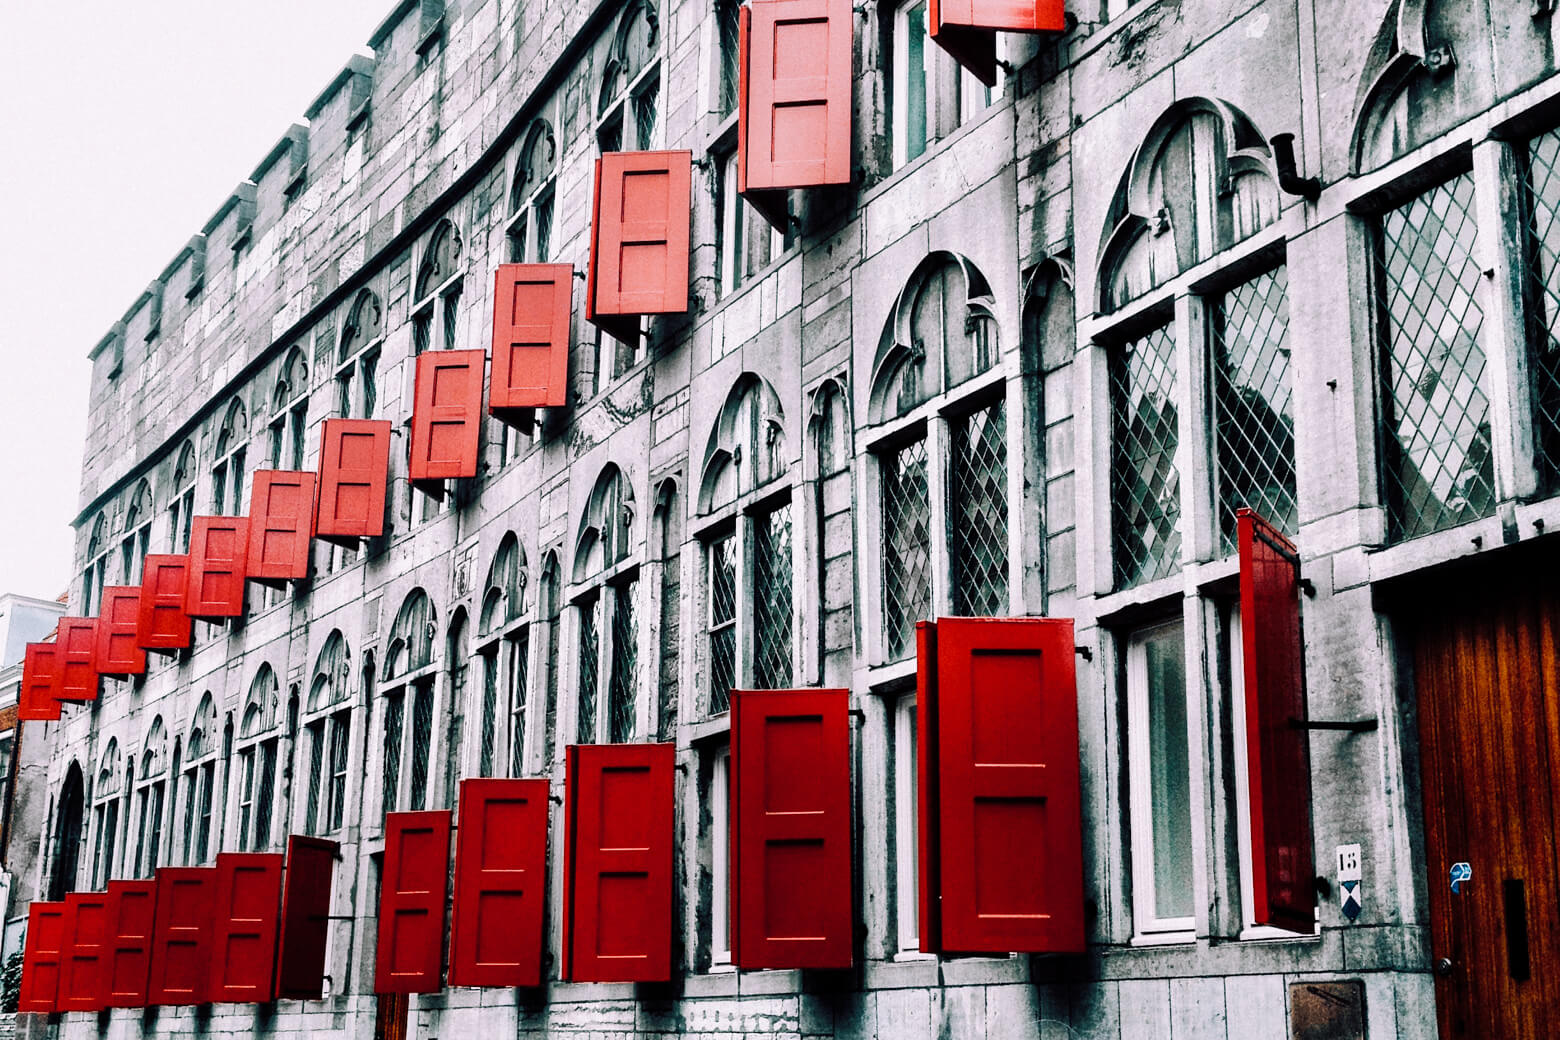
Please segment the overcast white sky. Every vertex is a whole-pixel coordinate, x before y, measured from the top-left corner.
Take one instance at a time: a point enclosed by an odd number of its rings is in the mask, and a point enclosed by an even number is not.
[[[0,50],[0,591],[54,598],[72,581],[73,537],[68,525],[77,508],[89,375],[85,355],[250,171],[394,6],[389,0],[78,0],[71,3],[6,3],[4,45]]]

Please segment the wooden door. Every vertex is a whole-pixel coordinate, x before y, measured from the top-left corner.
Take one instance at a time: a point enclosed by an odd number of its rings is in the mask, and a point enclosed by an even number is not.
[[[1431,958],[1437,963],[1436,990],[1441,1038],[1549,1038],[1560,1015],[1560,879],[1557,875],[1556,832],[1560,802],[1555,793],[1556,770],[1560,770],[1560,677],[1557,673],[1557,636],[1560,632],[1560,591],[1539,589],[1531,574],[1524,580],[1484,580],[1476,587],[1440,591],[1418,622],[1414,658],[1421,742],[1426,858],[1431,908]],[[1451,891],[1450,872],[1458,862],[1471,865],[1471,879]]]

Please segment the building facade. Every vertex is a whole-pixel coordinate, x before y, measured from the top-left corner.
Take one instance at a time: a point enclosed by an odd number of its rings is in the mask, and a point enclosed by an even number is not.
[[[785,229],[774,229],[736,191],[737,5],[680,0],[401,2],[356,56],[95,349],[71,613],[95,614],[106,586],[136,583],[145,553],[185,551],[194,513],[242,515],[254,469],[314,469],[325,418],[394,420],[389,533],[356,551],[315,543],[312,578],[280,591],[251,585],[241,621],[196,627],[196,646],[52,721],[39,891],[61,893],[313,834],[340,840],[323,1001],[107,1013],[112,1035],[418,1036],[1282,1037],[1328,1020],[1346,1037],[1537,1036],[1560,1003],[1544,968],[1560,953],[1551,768],[1560,768],[1552,530],[1560,523],[1560,274],[1560,99],[1553,4],[1400,0],[1073,0],[1064,34],[1000,36],[998,87],[987,88],[928,39],[925,0],[854,5],[852,184],[791,195]],[[674,741],[678,760],[675,984],[660,988],[557,982],[559,875],[550,877],[550,983],[539,991],[459,989],[401,999],[372,994],[384,813],[451,806],[466,775],[562,776],[566,744]],[[944,958],[919,953],[915,829],[915,621],[950,614],[1075,620],[1087,954]],[[568,399],[528,435],[489,421],[479,475],[438,501],[408,484],[405,429],[417,354],[488,345],[495,265],[518,260],[587,264],[594,160],[604,152],[666,148],[694,153],[690,309],[622,342],[574,316]],[[851,691],[858,968],[846,976],[732,971],[728,926],[728,690],[822,685]],[[1310,806],[1322,905],[1309,935],[1257,926],[1234,516],[1245,505],[1271,519],[1300,549],[1309,718],[1365,726],[1312,732]],[[1334,849],[1354,845],[1361,912],[1344,915]],[[72,1013],[33,1028],[98,1036],[104,1019]],[[1447,896],[1447,860],[1473,864],[1463,903]]]

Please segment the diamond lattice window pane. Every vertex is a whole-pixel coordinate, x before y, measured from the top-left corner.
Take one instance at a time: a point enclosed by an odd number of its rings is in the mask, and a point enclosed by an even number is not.
[[[479,776],[492,776],[495,756],[497,699],[499,680],[499,660],[496,648],[482,653],[483,671],[483,690],[481,710],[481,724],[479,750]]]
[[[594,598],[579,604],[580,631],[578,661],[578,720],[576,730],[576,742],[584,744],[594,743],[596,739],[596,710],[600,645],[599,610],[600,598]]]
[[[1291,537],[1297,529],[1297,514],[1286,268],[1281,267],[1242,284],[1223,296],[1213,314],[1213,347],[1220,532],[1226,553],[1235,549],[1236,510],[1248,506]]]
[[[638,601],[639,581],[633,580],[613,588],[613,598],[611,672],[609,678],[610,738],[611,742],[627,742],[634,738],[636,723]]]
[[[792,540],[791,509],[788,503],[754,520],[755,538],[754,557],[755,579],[754,617],[755,625],[754,665],[756,686],[762,689],[784,689],[792,684]]]
[[[1545,490],[1552,492],[1560,491],[1560,131],[1551,131],[1534,139],[1529,146],[1530,240],[1529,319],[1536,464]]]
[[[904,659],[914,648],[914,623],[929,616],[931,603],[930,564],[930,515],[926,442],[924,438],[912,442],[882,457],[882,498],[884,544],[883,575],[883,604],[886,646],[890,660]]]
[[[509,639],[512,658],[512,682],[510,716],[510,777],[524,776],[524,753],[525,719],[528,691],[529,645],[530,628],[522,629]]]
[[[389,813],[397,810],[401,759],[404,703],[404,690],[398,690],[387,696],[385,722],[385,754],[382,778],[382,799],[384,812]]]
[[[409,808],[413,810],[425,809],[429,773],[433,710],[433,684],[429,681],[419,684],[415,689],[411,730],[412,750],[411,774],[409,780]]]
[[[1391,538],[1405,539],[1447,528],[1491,514],[1495,501],[1488,400],[1482,386],[1487,361],[1478,340],[1484,316],[1474,293],[1480,274],[1474,252],[1477,229],[1473,212],[1474,182],[1466,173],[1415,198],[1383,217],[1378,263],[1384,338],[1383,371],[1384,480]]]
[[[710,678],[708,714],[717,714],[729,710],[730,692],[736,682],[736,537],[728,535],[709,545],[709,644]]]
[[[1003,616],[1008,610],[1008,530],[1006,438],[1004,401],[997,401],[952,425],[950,479],[951,508],[950,545],[953,573],[951,597],[956,614],[975,616]]]
[[[1181,541],[1179,474],[1175,457],[1179,439],[1174,340],[1169,326],[1163,326],[1120,348],[1111,359],[1112,437],[1111,484],[1114,573],[1118,589],[1170,575],[1179,570]]]

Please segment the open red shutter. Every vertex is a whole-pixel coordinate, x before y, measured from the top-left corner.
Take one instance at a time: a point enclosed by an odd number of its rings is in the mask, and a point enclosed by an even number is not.
[[[23,974],[17,1011],[31,1013],[50,1013],[56,1010],[60,985],[61,963],[65,938],[65,903],[32,902],[29,907],[28,926],[24,949]]]
[[[250,521],[244,517],[212,517],[198,516],[193,521],[189,556],[190,564],[185,603],[186,613],[195,618],[220,618],[241,616],[243,612]]]
[[[1251,833],[1255,922],[1310,933],[1314,928],[1316,904],[1314,851],[1312,834],[1309,743],[1307,730],[1290,723],[1307,719],[1300,617],[1299,558],[1294,546],[1278,531],[1248,508],[1237,513]]]
[[[1064,0],[930,0],[929,36],[963,66],[989,87],[996,83],[995,32],[1061,32],[1066,30]]]
[[[212,921],[215,902],[216,872],[214,868],[164,867],[156,871],[156,905],[149,987],[149,1004],[166,1006],[201,1004],[209,1001],[208,986],[212,948]]]
[[[391,813],[385,816],[385,846],[381,883],[375,986],[375,993],[413,993],[438,992],[442,987],[442,967],[445,933],[445,905],[448,892],[450,814],[449,810]]]
[[[314,472],[261,470],[254,473],[250,511],[250,543],[246,567],[247,578],[280,588],[289,580],[300,580],[308,577],[315,511],[317,476]]]
[[[58,622],[56,642],[59,649],[59,679],[56,689],[56,697],[63,701],[80,702],[96,700],[99,692],[100,676],[97,663],[98,619],[67,617]]]
[[[936,642],[936,680],[924,711],[935,714],[935,734],[920,733],[921,744],[936,740],[936,844],[940,948],[948,953],[1082,952],[1084,948],[1080,785],[1073,627],[1071,619],[944,618],[921,631]]]
[[[852,860],[851,855],[849,693],[843,689],[733,692],[731,775],[732,779],[731,846],[733,960],[742,969],[849,969],[853,962]]]
[[[321,441],[320,478],[315,534],[321,539],[350,548],[356,547],[361,539],[383,535],[392,424],[388,421],[371,420],[329,419],[324,423]]]
[[[564,978],[582,982],[667,982],[671,976],[674,815],[674,745],[667,744],[570,745],[567,758],[567,842],[565,854]]]
[[[145,557],[137,634],[138,645],[144,649],[169,654],[191,646],[192,629],[191,620],[185,609],[189,568],[189,555],[150,554]]]
[[[66,896],[64,926],[65,944],[62,956],[58,1004],[59,1011],[95,1011],[105,1007],[107,978],[105,974],[108,931],[107,896],[103,893],[71,893]]]
[[[586,318],[620,340],[637,338],[639,315],[684,313],[688,311],[691,177],[691,152],[686,151],[610,152],[597,159]]]
[[[208,997],[212,1002],[263,1003],[273,998],[283,863],[283,855],[272,853],[220,853],[216,861],[217,878],[211,984]]]
[[[442,498],[444,479],[476,477],[478,471],[479,439],[483,413],[482,406],[485,350],[431,351],[417,356],[414,406],[410,444],[409,475],[414,487],[436,498]]]
[[[18,718],[24,721],[49,721],[61,718],[60,704],[57,698],[58,670],[58,648],[56,643],[29,643],[25,647],[22,685],[19,693]]]
[[[461,782],[449,979],[451,986],[539,986],[542,981],[543,924],[545,903],[549,784],[546,779],[470,779]]]
[[[850,183],[851,175],[852,84],[852,47],[853,15],[850,0],[754,0],[741,8],[739,55],[738,190],[774,223],[785,226],[785,189]]]
[[[534,423],[534,410],[539,407],[556,407],[566,404],[568,355],[571,333],[573,266],[568,264],[505,264],[498,267],[495,277],[491,383],[489,397],[489,412],[503,421],[528,431]]]
[[[289,999],[318,999],[322,997],[334,862],[339,851],[338,842],[298,835],[289,837],[281,915],[275,997]]]
[[[101,674],[121,678],[144,673],[146,669],[146,657],[138,642],[138,627],[140,612],[141,587],[109,587],[104,590],[98,630],[98,666]]]
[[[145,1007],[148,1003],[148,988],[155,923],[156,885],[155,880],[111,881],[107,886],[108,936],[108,963],[106,971],[106,1007]]]

